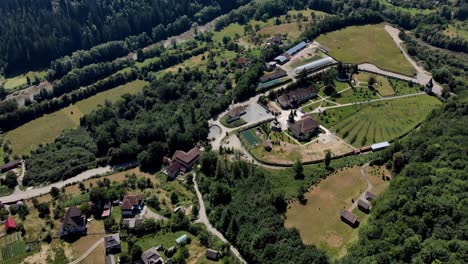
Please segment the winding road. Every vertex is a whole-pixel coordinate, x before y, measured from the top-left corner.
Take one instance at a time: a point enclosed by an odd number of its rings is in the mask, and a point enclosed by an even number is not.
[[[204,202],[202,195],[199,190],[198,185],[196,181],[196,173],[194,173],[193,180],[194,186],[197,196],[199,203],[199,210],[198,219],[194,222],[197,223],[201,223],[205,225],[208,231],[212,234],[217,237],[225,243],[229,243],[230,244],[228,240],[216,229],[210,223],[206,213],[206,210]],[[239,252],[234,246],[230,245],[230,251],[239,259],[241,263],[247,264],[247,263],[242,257]]]
[[[68,185],[80,182],[98,175],[104,174],[113,171],[113,168],[110,166],[106,166],[88,170],[79,174],[76,176],[63,181],[58,182],[48,185],[42,187],[34,188],[30,190],[22,191],[18,189],[15,189],[15,192],[11,195],[0,197],[0,201],[3,203],[12,203],[21,200],[28,199],[39,196],[49,193],[51,188],[54,187],[61,188]],[[25,170],[25,167],[22,168]]]

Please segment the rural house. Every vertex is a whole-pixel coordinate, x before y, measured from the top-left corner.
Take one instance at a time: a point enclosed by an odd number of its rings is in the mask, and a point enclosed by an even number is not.
[[[106,254],[117,254],[121,252],[121,248],[120,235],[121,234],[117,233],[105,237],[104,243],[105,241],[105,246]]]
[[[278,35],[278,34],[274,36],[267,40],[266,45],[266,47],[269,47],[276,44],[276,45],[280,45],[282,44],[282,40],[281,35]]]
[[[8,218],[5,222],[5,232],[10,233],[8,232],[12,232],[16,230],[16,223],[14,219],[12,218]]]
[[[122,200],[121,208],[122,216],[132,216],[136,215],[140,213],[144,206],[144,197],[141,193],[136,195],[125,195]]]
[[[215,250],[211,249],[207,249],[206,252],[206,257],[208,260],[217,261],[219,260],[219,252]]]
[[[14,160],[0,166],[0,173],[3,173],[9,171],[18,167],[21,165],[21,161],[19,160]]]
[[[171,163],[165,170],[166,175],[171,179],[175,179],[180,173],[185,173],[191,170],[193,166],[199,159],[201,152],[198,147],[195,147],[188,152],[177,150],[174,154],[172,158]]]
[[[351,212],[345,209],[341,211],[340,216],[341,220],[346,223],[352,227],[357,227],[359,223],[358,221],[358,217]]]
[[[164,262],[161,256],[157,250],[156,247],[153,247],[148,250],[142,253],[141,257],[141,261],[145,264],[163,264]]]
[[[297,139],[302,141],[306,141],[310,139],[313,135],[318,133],[319,131],[319,123],[315,120],[310,117],[311,116],[305,115],[307,116],[302,117],[302,119],[293,122],[289,122],[289,126],[288,129],[293,136]]]
[[[369,212],[371,208],[371,204],[368,201],[360,199],[358,201],[358,208],[362,211],[366,213],[370,213]]]
[[[239,106],[232,109],[232,110],[227,113],[227,122],[230,123],[239,119],[240,119],[240,117],[246,113],[246,108],[243,106]]]
[[[374,200],[377,196],[373,193],[369,191],[367,191],[365,195],[366,199],[369,201],[370,201]]]
[[[74,235],[79,235],[86,234],[87,230],[86,223],[86,217],[78,207],[72,206],[66,212],[61,226],[60,231],[61,236]]]
[[[302,103],[316,96],[317,96],[317,90],[318,89],[313,86],[307,86],[309,87],[304,87],[291,90],[284,93],[278,97],[278,102],[283,109],[295,108],[301,104]]]
[[[273,80],[287,76],[287,72],[280,68],[276,68],[272,73],[268,74],[265,75],[260,78],[260,82],[264,83],[269,81]]]

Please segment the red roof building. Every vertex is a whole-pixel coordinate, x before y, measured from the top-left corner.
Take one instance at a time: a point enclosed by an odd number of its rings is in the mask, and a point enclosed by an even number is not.
[[[10,218],[9,217],[5,223],[5,231],[7,232],[11,230],[15,230],[16,228],[16,223],[14,219]]]

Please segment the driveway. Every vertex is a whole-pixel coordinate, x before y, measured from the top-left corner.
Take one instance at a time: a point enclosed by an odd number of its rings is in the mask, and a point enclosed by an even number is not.
[[[269,114],[266,110],[257,103],[252,103],[247,106],[246,110],[246,114],[245,114],[241,117],[248,123],[259,122],[273,117],[273,115]]]

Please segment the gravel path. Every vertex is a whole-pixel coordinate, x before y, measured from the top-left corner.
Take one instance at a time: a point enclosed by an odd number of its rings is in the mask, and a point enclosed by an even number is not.
[[[365,170],[369,165],[369,163],[367,163],[360,167],[361,176],[366,180],[367,184],[368,185],[366,190],[362,193],[358,199],[356,199],[352,205],[348,210],[351,212],[357,207],[359,199],[366,200],[366,192],[371,191],[373,187],[373,185],[368,178],[366,173]]]
[[[69,263],[70,264],[77,264],[81,262],[83,260],[91,253],[102,243],[104,242],[104,238],[102,238],[97,241],[82,255],[77,259]]]
[[[113,170],[110,166],[106,166],[88,170],[79,174],[76,176],[68,179],[64,181],[58,182],[43,187],[35,188],[31,189],[33,190],[22,191],[18,189],[12,194],[4,197],[0,197],[0,201],[3,203],[12,203],[17,201],[31,198],[43,195],[49,193],[51,188],[54,187],[61,188],[69,184],[81,182],[94,176],[107,173],[113,171]]]
[[[196,173],[194,173],[193,180],[194,186],[197,196],[199,203],[199,210],[198,219],[194,222],[204,224],[209,232],[220,239],[221,240],[225,243],[229,243],[225,237],[216,229],[212,226],[206,214],[206,211],[204,201],[202,195],[199,190],[198,185],[196,181]],[[230,247],[230,251],[239,259],[241,263],[247,264],[247,263],[242,257],[239,252],[235,247],[231,245]]]

